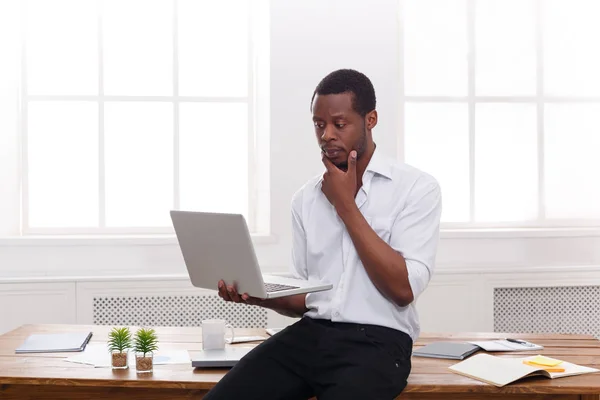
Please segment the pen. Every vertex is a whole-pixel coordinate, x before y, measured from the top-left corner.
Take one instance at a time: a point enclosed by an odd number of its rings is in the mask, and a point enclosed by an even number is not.
[[[532,347],[535,345],[532,345],[532,344],[522,340],[507,338],[506,340],[513,343],[519,344],[525,346]]]

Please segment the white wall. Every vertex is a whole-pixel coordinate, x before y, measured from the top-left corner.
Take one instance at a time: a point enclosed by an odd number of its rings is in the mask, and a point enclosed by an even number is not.
[[[376,89],[380,122],[373,134],[380,150],[395,156],[398,147],[397,130],[401,122],[398,116],[398,29],[396,0],[345,1],[339,0],[308,0],[298,1],[274,0],[271,7],[271,163],[272,240],[257,242],[256,247],[260,261],[266,271],[283,271],[288,268],[290,245],[290,225],[289,206],[292,195],[306,180],[322,170],[309,112],[309,103],[314,87],[323,76],[335,69],[345,67],[358,69],[371,77]],[[50,244],[42,240],[35,242],[28,241],[0,240],[0,278],[29,277],[152,275],[160,274],[185,275],[185,268],[176,243],[171,239],[152,240],[146,239],[140,243],[105,240],[100,246],[93,240],[84,239],[72,247],[67,240]],[[459,273],[477,275],[489,270],[508,268],[518,281],[519,271],[525,272],[534,267],[556,267],[568,271],[571,266],[600,265],[600,239],[595,232],[570,231],[538,237],[539,233],[528,231],[515,236],[511,233],[472,235],[443,234],[438,255],[438,270],[446,274]],[[441,299],[449,294],[440,291]],[[433,304],[430,297],[436,293],[432,290],[428,302]]]

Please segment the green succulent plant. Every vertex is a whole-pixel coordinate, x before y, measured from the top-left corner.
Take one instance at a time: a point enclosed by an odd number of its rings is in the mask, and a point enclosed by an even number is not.
[[[134,341],[134,350],[139,353],[143,353],[143,356],[146,357],[146,354],[158,350],[158,341],[157,336],[154,329],[139,328],[135,334]]]
[[[108,345],[109,351],[117,351],[122,352],[132,347],[132,341],[130,329],[127,327],[123,327],[119,328],[115,327],[109,332],[109,338]]]

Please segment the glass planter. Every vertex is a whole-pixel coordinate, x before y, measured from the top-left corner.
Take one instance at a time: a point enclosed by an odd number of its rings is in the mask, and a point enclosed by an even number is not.
[[[153,370],[153,352],[144,353],[140,352],[135,352],[136,368],[136,373],[151,373]]]
[[[121,351],[117,350],[113,350],[112,352],[111,350],[111,363],[112,369],[127,369],[128,367],[128,350]]]

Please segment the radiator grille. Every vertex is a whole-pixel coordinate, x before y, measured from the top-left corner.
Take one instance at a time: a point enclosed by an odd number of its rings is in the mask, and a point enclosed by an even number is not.
[[[565,287],[533,287],[511,288],[495,288],[494,293],[494,328],[496,332],[589,334],[600,338],[600,286],[569,286]]]
[[[200,326],[202,320],[215,318],[224,319],[237,328],[267,328],[267,313],[265,309],[259,307],[226,302],[216,295],[205,295],[203,296],[169,296],[125,297],[98,297],[93,299],[93,316],[94,324],[103,325],[172,326],[176,327],[193,326]]]

